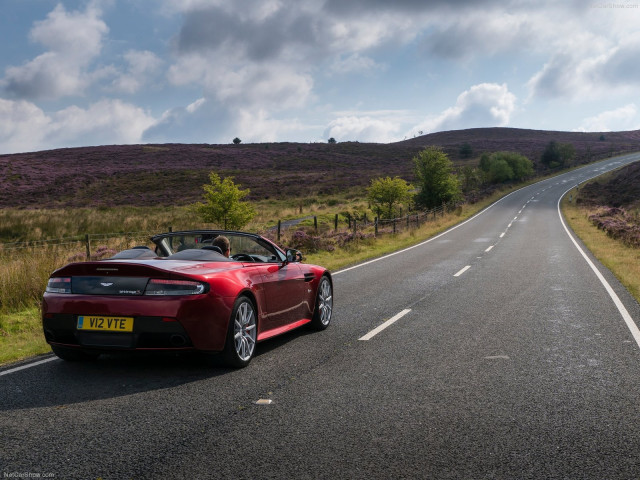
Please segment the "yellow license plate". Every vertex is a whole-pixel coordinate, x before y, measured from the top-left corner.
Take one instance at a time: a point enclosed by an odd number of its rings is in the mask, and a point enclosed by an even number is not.
[[[115,332],[133,332],[133,324],[134,318],[132,317],[93,316],[78,316],[77,325],[78,330],[106,331]]]

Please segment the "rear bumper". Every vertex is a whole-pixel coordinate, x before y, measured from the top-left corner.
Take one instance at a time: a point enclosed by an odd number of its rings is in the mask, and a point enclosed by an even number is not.
[[[72,347],[87,348],[127,350],[145,350],[149,349],[172,350],[184,350],[194,349],[193,342],[181,324],[176,321],[169,322],[163,321],[162,317],[135,317],[134,322],[134,329],[132,333],[112,332],[80,331],[76,328],[77,316],[69,314],[55,314],[43,319],[43,329],[47,343]]]

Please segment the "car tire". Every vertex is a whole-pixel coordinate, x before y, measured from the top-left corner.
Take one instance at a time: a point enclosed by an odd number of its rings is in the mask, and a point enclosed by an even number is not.
[[[51,348],[54,354],[61,359],[67,361],[75,362],[86,361],[92,361],[97,359],[100,353],[91,353],[81,350],[73,348],[68,348],[55,345],[51,345]]]
[[[255,306],[251,300],[245,296],[240,296],[235,302],[230,319],[227,334],[223,355],[226,364],[235,368],[242,368],[247,366],[253,357],[255,351],[257,336],[257,318]]]
[[[310,324],[311,327],[317,330],[323,330],[327,328],[331,321],[333,309],[333,290],[331,281],[325,274],[321,279],[317,289],[316,302],[313,318]]]

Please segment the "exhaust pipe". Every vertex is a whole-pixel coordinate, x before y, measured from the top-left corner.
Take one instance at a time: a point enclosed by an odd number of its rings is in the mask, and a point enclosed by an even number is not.
[[[181,347],[186,346],[187,342],[186,338],[182,335],[175,334],[170,337],[170,342],[173,347]]]

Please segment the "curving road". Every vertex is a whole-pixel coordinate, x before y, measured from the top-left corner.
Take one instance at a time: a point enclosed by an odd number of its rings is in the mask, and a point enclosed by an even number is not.
[[[284,478],[627,479],[640,477],[640,336],[634,323],[640,321],[640,306],[609,272],[597,262],[565,228],[557,204],[564,191],[587,179],[640,158],[640,154],[610,159],[516,191],[464,223],[427,242],[392,255],[335,273],[335,313],[333,326],[321,333],[300,331],[262,344],[250,367],[239,371],[206,367],[192,358],[110,356],[92,364],[70,364],[48,357],[44,363],[0,371],[0,478],[28,474],[51,478],[110,479],[141,478]]]

